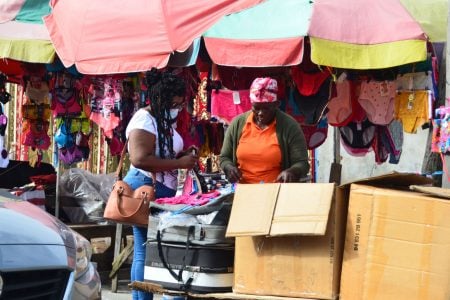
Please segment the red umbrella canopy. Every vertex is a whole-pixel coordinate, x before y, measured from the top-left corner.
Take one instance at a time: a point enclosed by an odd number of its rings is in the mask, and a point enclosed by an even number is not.
[[[88,74],[105,74],[135,72],[148,70],[153,67],[161,68],[166,66],[171,53],[185,51],[193,41],[223,16],[232,13],[242,10],[262,2],[264,0],[198,0],[194,1],[178,0],[135,0],[130,2],[121,0],[51,0],[52,13],[44,18],[44,22],[48,30],[57,53],[64,65],[68,67],[74,64],[81,73]]]

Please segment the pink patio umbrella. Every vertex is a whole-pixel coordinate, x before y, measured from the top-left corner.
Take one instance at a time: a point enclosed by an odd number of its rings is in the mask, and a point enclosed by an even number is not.
[[[4,0],[0,2],[0,58],[5,59],[12,59],[17,61],[39,63],[51,63],[54,59],[55,55],[55,51],[50,39],[48,32],[43,24],[42,17],[50,13],[49,0]]]
[[[113,0],[104,1],[80,0],[52,0],[51,5],[53,9],[50,15],[46,16],[44,20],[57,53],[63,64],[68,67],[74,64],[81,73],[88,74],[105,74],[135,72],[148,70],[153,67],[161,68],[167,65],[170,54],[176,52],[182,52],[189,48],[193,41],[223,16],[250,7],[259,3],[264,0],[198,0],[194,1],[178,0],[137,0],[133,1]]]
[[[441,41],[446,34],[443,25],[447,16],[447,0],[304,0],[267,0],[262,3],[248,9],[225,16],[203,34],[207,50],[213,61],[220,65],[251,67],[262,67],[296,65],[302,61],[305,37],[309,37],[311,42],[311,60],[317,64],[350,69],[380,69],[425,60],[427,37],[433,42]]]

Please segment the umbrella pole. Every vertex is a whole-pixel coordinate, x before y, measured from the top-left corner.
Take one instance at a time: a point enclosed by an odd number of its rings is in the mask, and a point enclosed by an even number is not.
[[[334,157],[330,170],[329,182],[333,182],[337,184],[338,185],[340,185],[341,181],[341,170],[342,170],[340,150],[340,135],[339,130],[337,127],[333,127],[333,149]]]

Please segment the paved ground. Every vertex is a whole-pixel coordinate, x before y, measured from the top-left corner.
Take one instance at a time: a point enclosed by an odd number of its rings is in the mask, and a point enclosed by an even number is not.
[[[111,292],[111,288],[110,283],[106,283],[102,285],[102,300],[127,300],[132,299],[131,290],[127,287],[130,282],[129,280],[119,280],[118,289],[116,293]],[[158,300],[162,299],[162,295],[157,295],[155,294],[153,298],[154,300]]]

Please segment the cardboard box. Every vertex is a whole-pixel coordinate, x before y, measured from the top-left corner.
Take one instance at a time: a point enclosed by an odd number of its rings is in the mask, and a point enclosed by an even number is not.
[[[236,237],[235,260],[235,271],[233,291],[237,293],[258,295],[330,299],[334,299],[338,296],[339,282],[345,225],[346,207],[345,202],[335,201],[335,184],[288,183],[286,184],[241,184],[237,186],[226,236]]]
[[[421,184],[421,179],[410,175],[394,174],[390,176],[381,177],[374,181],[369,181],[351,185],[343,264],[342,268],[340,300],[369,299],[421,300],[425,299],[440,300],[450,300],[450,201],[420,193],[400,189],[413,184]],[[371,185],[386,186],[376,187]]]

